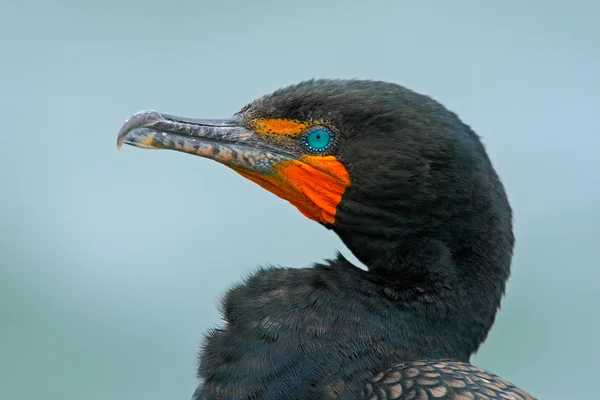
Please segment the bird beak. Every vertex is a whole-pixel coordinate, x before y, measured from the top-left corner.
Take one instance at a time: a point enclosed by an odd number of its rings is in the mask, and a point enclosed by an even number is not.
[[[215,160],[232,168],[254,172],[263,175],[268,174],[275,164],[294,158],[293,155],[287,154],[264,140],[253,131],[243,126],[240,118],[222,119],[198,119],[179,117],[152,111],[142,111],[129,118],[120,129],[117,140],[117,146],[119,150],[124,143],[133,146],[148,149],[163,149],[174,150]]]
[[[216,120],[183,118],[152,111],[138,112],[127,120],[120,130],[117,141],[118,149],[124,144],[147,149],[165,149],[183,152],[214,160],[231,168],[246,178],[296,206],[302,214],[311,219],[329,225],[334,223],[337,206],[341,199],[346,187],[350,185],[350,179],[344,166],[333,156],[311,156],[293,152],[281,144],[290,138],[283,138],[267,140],[250,128],[245,127],[241,118]]]

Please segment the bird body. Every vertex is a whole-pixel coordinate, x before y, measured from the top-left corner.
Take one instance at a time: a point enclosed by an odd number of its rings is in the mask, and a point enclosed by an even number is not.
[[[140,147],[172,149],[217,160],[295,206],[303,215],[336,232],[356,257],[369,268],[366,272],[340,256],[306,269],[263,268],[229,291],[222,301],[224,327],[210,331],[201,349],[198,375],[202,382],[193,399],[529,399],[533,398],[509,383],[467,363],[491,329],[510,271],[513,245],[512,214],[504,189],[477,135],[455,115],[430,98],[394,84],[369,81],[313,80],[285,88],[252,102],[230,120],[196,120],[152,112],[136,113],[122,128],[118,141]]]

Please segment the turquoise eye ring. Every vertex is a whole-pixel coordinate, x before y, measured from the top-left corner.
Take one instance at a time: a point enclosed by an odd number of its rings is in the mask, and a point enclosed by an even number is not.
[[[317,126],[310,129],[304,134],[303,138],[302,143],[311,153],[316,154],[320,154],[326,151],[330,148],[334,141],[334,137],[330,130],[322,126]]]

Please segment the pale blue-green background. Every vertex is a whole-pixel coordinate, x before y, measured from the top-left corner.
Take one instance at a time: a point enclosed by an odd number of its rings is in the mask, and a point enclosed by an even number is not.
[[[481,134],[506,185],[515,210],[518,245],[507,295],[493,331],[473,362],[499,374],[546,400],[597,397],[600,326],[600,178],[600,26],[600,2],[538,2],[264,1],[26,1],[0,1],[0,399],[188,399],[195,386],[195,355],[203,331],[219,322],[217,296],[258,265],[268,263],[303,267],[332,254],[343,245],[333,234],[301,216],[294,208],[218,164],[179,153],[142,151],[128,147],[117,153],[114,142],[121,123],[136,110],[149,109],[196,117],[228,117],[251,99],[287,84],[314,77],[373,78],[396,82],[439,99]]]

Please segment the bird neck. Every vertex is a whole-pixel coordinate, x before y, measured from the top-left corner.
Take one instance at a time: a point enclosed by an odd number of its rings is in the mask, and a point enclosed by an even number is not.
[[[463,190],[455,190],[463,181],[439,180],[430,185],[437,189],[430,193],[423,190],[417,195],[402,186],[393,197],[387,191],[367,193],[361,191],[360,187],[350,188],[348,196],[339,209],[335,226],[331,227],[360,261],[368,267],[370,276],[378,283],[378,289],[397,309],[405,311],[404,318],[411,321],[407,326],[416,331],[422,330],[436,341],[453,340],[447,356],[459,354],[466,360],[485,339],[494,322],[510,271],[514,238],[512,232],[512,213],[504,190],[488,161],[481,161],[478,168],[465,169],[462,173],[469,185]],[[447,193],[441,197],[435,193]]]
[[[378,281],[381,292],[399,309],[409,311],[411,322],[416,330],[423,329],[436,338],[434,346],[450,346],[447,356],[459,357],[467,360],[484,341],[492,326],[504,292],[506,280],[509,272],[510,256],[497,254],[490,246],[486,246],[487,238],[472,242],[470,247],[457,251],[450,248],[441,240],[429,237],[405,236],[400,239],[396,247],[368,265],[369,273]],[[451,341],[452,345],[441,344],[447,340]]]
[[[204,383],[198,398],[208,398],[215,393],[230,393],[230,398],[243,397],[239,390],[250,383],[256,398],[286,398],[290,386],[299,389],[294,398],[319,398],[342,381],[353,394],[375,373],[398,363],[420,359],[450,359],[466,362],[485,338],[494,320],[508,275],[513,243],[510,220],[510,209],[483,202],[480,208],[448,223],[438,219],[439,226],[422,215],[411,228],[410,222],[416,218],[402,220],[402,212],[383,219],[376,213],[363,213],[360,225],[342,217],[335,230],[346,244],[369,269],[365,271],[353,265],[341,256],[327,263],[304,269],[271,268],[261,270],[228,292],[222,303],[224,327],[209,334],[200,355],[199,375]],[[266,387],[273,396],[265,397]]]

